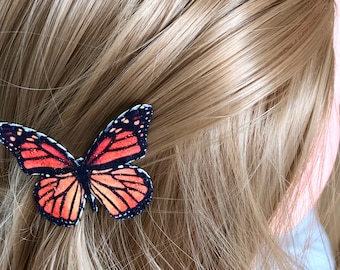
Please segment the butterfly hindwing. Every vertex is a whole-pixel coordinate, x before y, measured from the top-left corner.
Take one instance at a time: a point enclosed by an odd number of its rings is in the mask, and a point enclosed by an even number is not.
[[[121,164],[127,164],[145,156],[147,145],[147,132],[152,116],[152,106],[145,104],[141,104],[135,106],[123,113],[115,120],[109,123],[107,126],[98,137],[89,151],[86,160],[87,166],[92,168],[101,169],[116,167]]]
[[[74,174],[70,172],[66,174],[56,175],[54,177],[44,178],[40,179],[35,186],[34,193],[34,197],[38,205],[38,207],[42,215],[55,224],[61,226],[69,226],[76,225],[80,219],[85,203],[85,191]]]
[[[2,143],[10,150],[17,160],[22,170],[27,174],[37,174],[42,175],[60,173],[69,171],[76,166],[74,157],[61,145],[54,140],[42,133],[38,132],[33,129],[21,125],[4,122],[0,122],[0,142]]]
[[[128,165],[120,165],[118,169],[94,170],[92,171],[90,177],[90,191],[101,204],[105,207],[112,217],[119,219],[125,219],[130,218],[142,212],[152,199],[152,183],[148,174],[143,170],[137,167],[126,164]]]

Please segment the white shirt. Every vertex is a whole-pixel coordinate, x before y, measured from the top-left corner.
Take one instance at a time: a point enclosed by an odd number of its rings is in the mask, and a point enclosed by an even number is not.
[[[308,214],[301,222],[301,223],[289,232],[279,237],[278,241],[282,247],[284,251],[306,270],[335,270],[335,262],[328,237],[316,213],[315,209],[312,209]]]

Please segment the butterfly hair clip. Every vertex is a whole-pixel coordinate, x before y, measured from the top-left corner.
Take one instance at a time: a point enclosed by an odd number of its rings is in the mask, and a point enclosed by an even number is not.
[[[75,159],[62,145],[46,135],[35,130],[21,125],[5,122],[0,122],[0,142],[12,152],[23,172],[29,175],[39,175],[40,179],[36,184],[34,190],[34,196],[41,214],[53,223],[59,226],[73,226],[79,222],[85,205],[85,201],[88,200],[93,211],[98,212],[96,200],[102,204],[113,218],[120,219],[128,219],[140,214],[152,200],[152,183],[149,175],[141,168],[131,165],[132,162],[145,156],[147,148],[147,132],[152,116],[152,106],[147,104],[139,104],[120,114],[117,119],[110,122],[94,141],[85,158]]]

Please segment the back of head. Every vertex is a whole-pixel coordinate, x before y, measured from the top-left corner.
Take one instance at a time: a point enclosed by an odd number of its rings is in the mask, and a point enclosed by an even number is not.
[[[328,0],[246,1],[175,0],[167,1],[85,1],[44,1],[1,1],[0,6],[0,79],[0,119],[26,125],[48,134],[60,142],[75,156],[84,156],[99,131],[122,111],[139,103],[153,104],[154,116],[148,136],[149,145],[147,157],[135,163],[147,170],[154,182],[154,199],[145,213],[130,220],[115,221],[101,208],[97,215],[85,209],[81,222],[73,228],[56,227],[38,214],[32,193],[36,178],[24,175],[6,151],[1,151],[1,212],[0,234],[2,238],[0,264],[3,269],[103,269],[248,269],[255,255],[263,251],[264,263],[262,269],[273,269],[273,260],[283,269],[286,259],[273,240],[268,227],[268,221],[288,188],[302,169],[321,120],[326,117],[332,88],[333,58],[332,46],[333,2]],[[264,252],[264,245],[273,251],[269,254]]]

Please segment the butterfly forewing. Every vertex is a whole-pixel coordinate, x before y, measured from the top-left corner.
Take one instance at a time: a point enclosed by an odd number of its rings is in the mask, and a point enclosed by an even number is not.
[[[87,166],[96,169],[105,169],[119,166],[121,164],[125,164],[130,163],[144,156],[146,152],[147,144],[147,132],[152,116],[152,107],[149,105],[143,104],[135,106],[122,114],[115,120],[108,124],[108,125],[97,138],[87,155]]]
[[[23,171],[28,174],[51,174],[68,172],[76,166],[74,157],[61,145],[47,136],[30,128],[15,124],[4,122],[0,122],[0,142],[4,144],[14,155]]]

